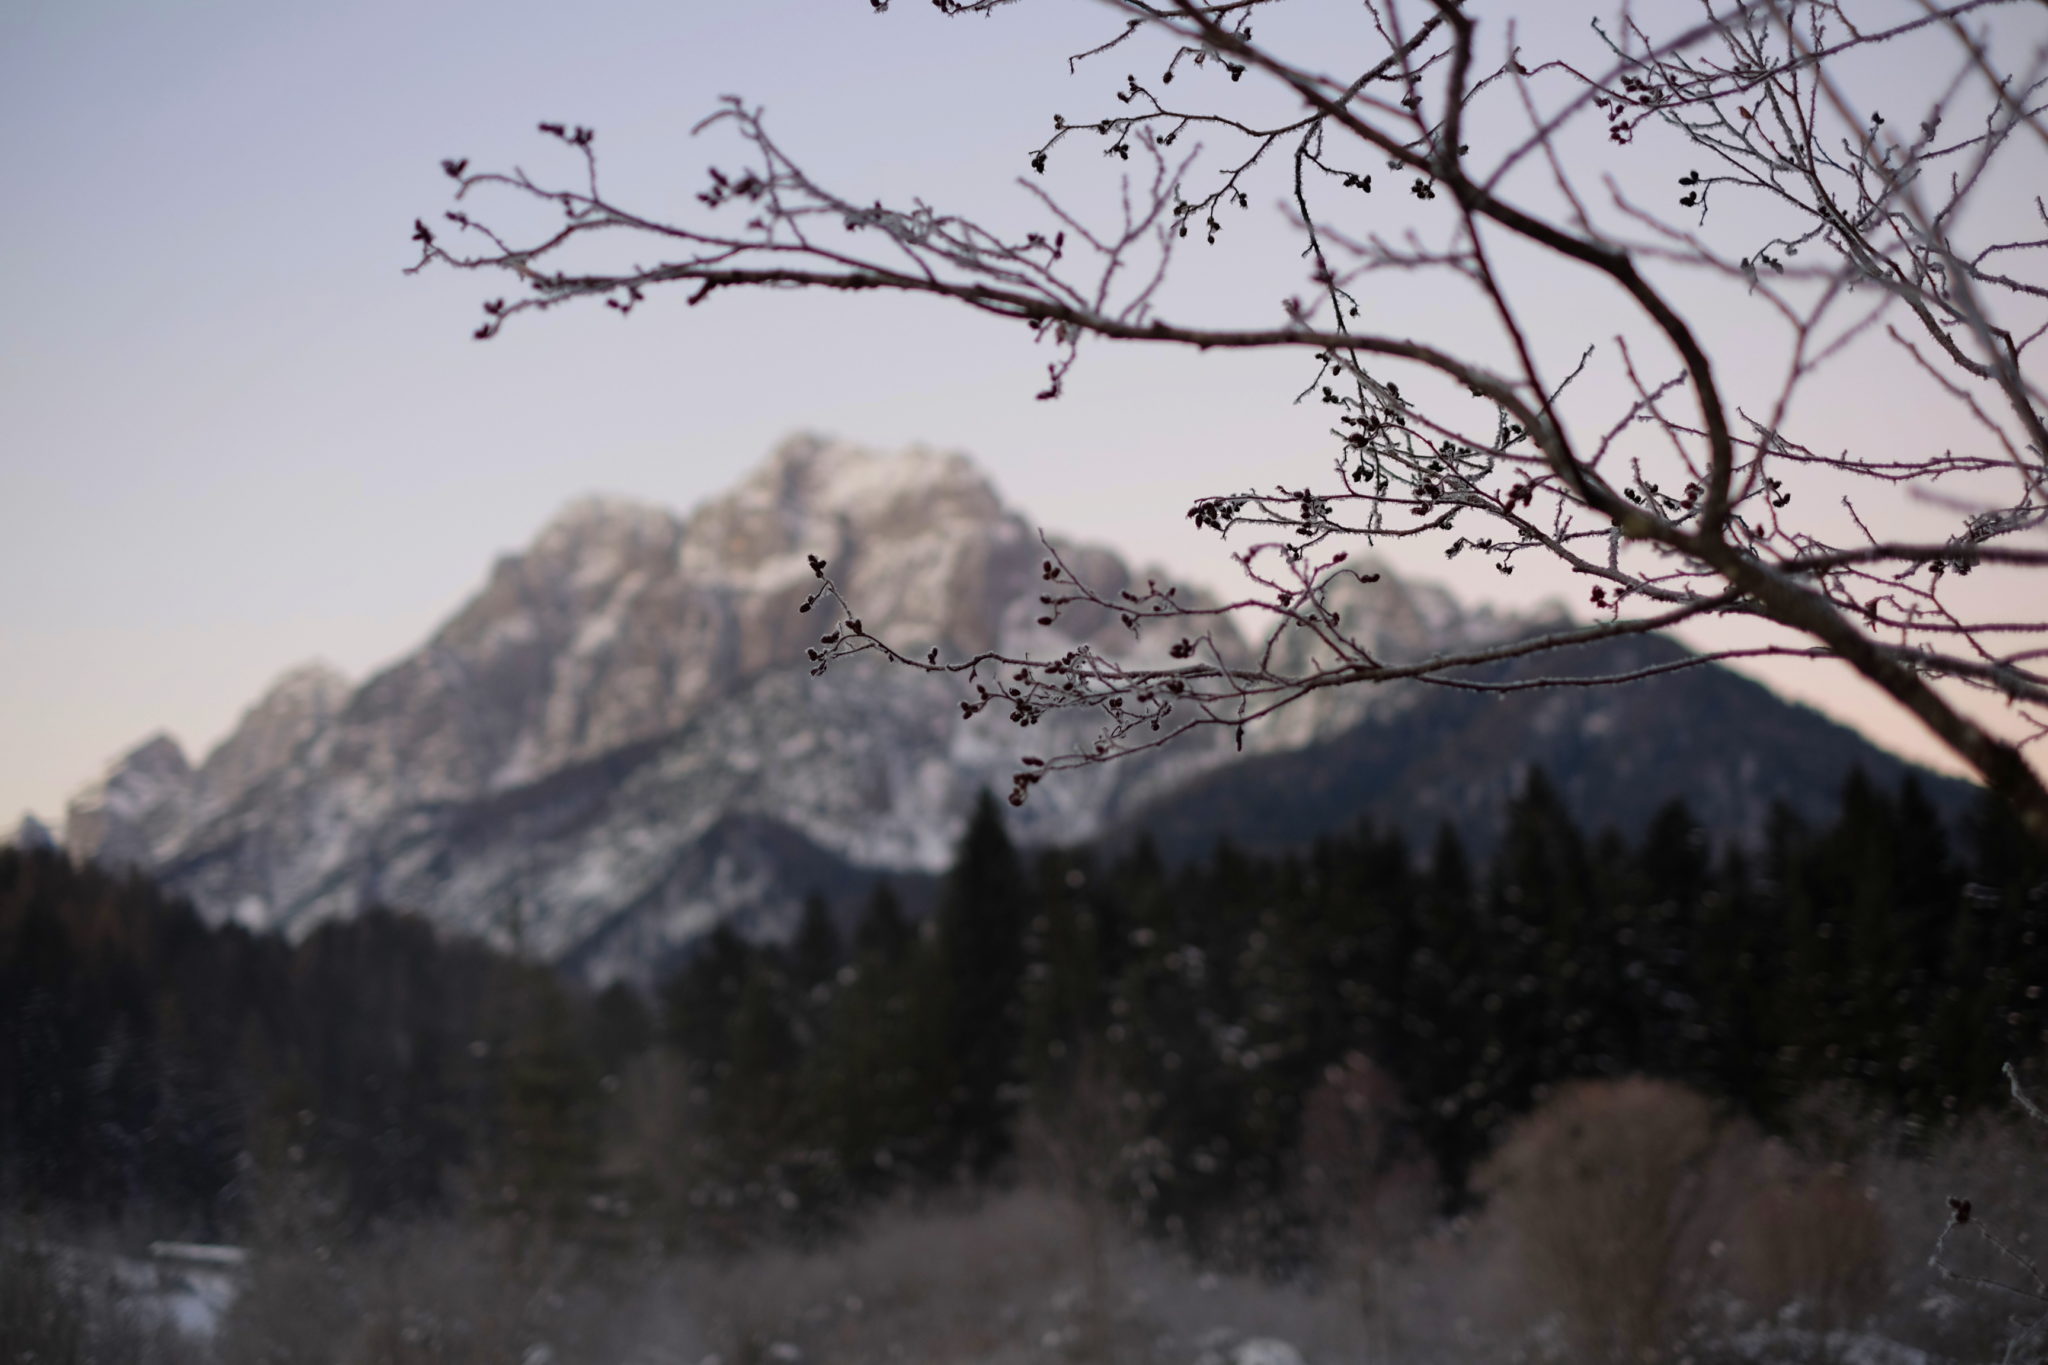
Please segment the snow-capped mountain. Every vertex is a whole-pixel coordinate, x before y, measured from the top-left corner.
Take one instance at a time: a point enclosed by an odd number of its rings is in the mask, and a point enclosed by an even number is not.
[[[72,803],[64,839],[74,853],[149,870],[212,915],[296,932],[379,901],[421,910],[451,928],[497,935],[605,976],[664,953],[730,914],[772,934],[829,868],[940,869],[978,791],[1006,789],[1020,753],[1059,744],[1057,724],[1027,736],[993,713],[962,723],[956,683],[855,660],[812,678],[803,654],[822,626],[797,608],[815,583],[806,556],[820,554],[872,629],[912,648],[1048,647],[1122,631],[1113,619],[1040,627],[1043,545],[964,456],[918,450],[890,455],[800,436],[729,492],[685,516],[633,502],[590,498],[570,504],[522,551],[499,560],[480,589],[416,652],[356,686],[318,665],[287,674],[196,767],[166,736],[145,742]],[[1176,778],[1220,760],[1219,747],[1195,743],[1151,764],[1119,764],[1042,785],[1013,825],[1025,841],[1082,840]],[[1453,603],[1402,591],[1383,594],[1388,628],[1428,636],[1467,628]],[[1098,589],[1114,595],[1134,577],[1111,551],[1061,543],[1060,552]]]
[[[1083,744],[1095,721],[1073,713],[1021,732],[993,709],[963,724],[957,682],[854,658],[812,677],[803,652],[831,623],[797,609],[815,583],[807,557],[821,555],[872,630],[909,649],[1057,651],[1084,639],[1128,658],[1133,642],[1113,615],[1040,626],[1044,545],[965,457],[920,450],[890,455],[799,436],[729,492],[686,515],[612,498],[574,501],[513,555],[416,652],[356,685],[317,664],[287,674],[196,767],[169,737],[146,740],[71,803],[63,841],[72,853],[148,871],[212,916],[299,933],[377,902],[422,911],[445,927],[517,944],[596,978],[646,974],[714,924],[730,919],[752,935],[781,936],[813,889],[845,900],[876,874],[942,870],[978,792],[1006,790],[1020,755]],[[1069,842],[1148,831],[1166,847],[1193,850],[1219,835],[1269,844],[1307,838],[1369,815],[1423,836],[1441,818],[1481,835],[1530,762],[1544,763],[1591,819],[1629,823],[1676,794],[1696,802],[1709,827],[1746,835],[1772,800],[1823,806],[1849,766],[1895,776],[1903,767],[1847,731],[1716,668],[1681,682],[1496,699],[1416,685],[1322,690],[1251,731],[1242,758],[1219,734],[1040,784],[1010,826],[1024,842]],[[1504,637],[1541,623],[1464,609],[1446,593],[1369,565],[1330,595],[1349,634],[1387,661]],[[1139,579],[1110,550],[1057,543],[1066,562],[1110,598]],[[1271,643],[1281,667],[1308,667],[1315,636],[1296,630]]]

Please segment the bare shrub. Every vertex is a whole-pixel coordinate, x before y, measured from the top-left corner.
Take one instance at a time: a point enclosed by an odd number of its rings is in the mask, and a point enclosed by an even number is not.
[[[1132,1152],[1143,1134],[1130,1109],[1122,1103],[1122,1088],[1094,1048],[1085,1046],[1064,1091],[1055,1096],[1044,1096],[1023,1116],[1018,1135],[1019,1165],[1027,1180],[1036,1187],[1056,1192],[1071,1209],[1081,1275],[1081,1317],[1075,1328],[1079,1349],[1085,1353],[1103,1351],[1112,1337],[1110,1249],[1122,1222],[1115,1200]]]
[[[701,1206],[693,1209],[689,1196],[703,1184],[706,1173],[701,1096],[693,1094],[687,1061],[670,1049],[654,1048],[631,1061],[610,1100],[605,1126],[604,1173],[608,1182],[623,1191],[639,1228],[670,1248],[680,1246],[690,1234],[704,1232]]]
[[[1440,1195],[1438,1176],[1406,1128],[1406,1112],[1393,1077],[1355,1050],[1328,1066],[1303,1103],[1300,1180],[1304,1190],[1326,1227],[1343,1230],[1362,1242],[1391,1249],[1413,1240],[1429,1223],[1429,1203]]]
[[[1705,1284],[1716,1211],[1709,1201],[1713,1165],[1729,1134],[1706,1099],[1672,1083],[1635,1079],[1575,1083],[1516,1125],[1475,1182],[1490,1204],[1488,1224],[1512,1257],[1535,1314],[1558,1314],[1576,1361],[1634,1361],[1658,1359],[1676,1341],[1686,1314]]]
[[[1858,1168],[1841,1162],[1806,1163],[1775,1143],[1764,1151],[1756,1187],[1744,1203],[1731,1235],[1730,1286],[1743,1301],[1760,1310],[1825,1335],[1866,1324],[1883,1305],[1890,1285],[1892,1231],[1874,1188]]]
[[[800,1355],[804,1360],[842,1365],[894,1362],[1092,1362],[1228,1360],[1248,1342],[1284,1340],[1310,1362],[1358,1359],[1359,1325],[1354,1303],[1307,1287],[1206,1271],[1157,1243],[1138,1239],[1107,1225],[1096,1267],[1082,1257],[1081,1214],[1066,1194],[1025,1188],[947,1207],[897,1207],[878,1214],[856,1235],[828,1250],[760,1252],[737,1259],[688,1263],[674,1270],[670,1293],[702,1328],[708,1347],[729,1365]]]
[[[771,1251],[721,1263],[700,1262],[685,1270],[682,1291],[687,1301],[698,1306],[709,1342],[728,1363],[759,1360],[780,1343],[798,1345],[808,1356],[840,1361],[907,1359],[966,1359],[996,1361],[1033,1355],[1048,1337],[1061,1342],[1072,1334],[1082,1297],[1082,1267],[1076,1254],[1077,1210],[1063,1197],[1025,1190],[951,1208],[889,1210],[876,1217],[859,1237],[826,1253]]]
[[[831,1246],[657,1258],[592,1256],[511,1224],[448,1223],[393,1229],[354,1244],[274,1244],[252,1259],[250,1284],[223,1324],[216,1358],[224,1365],[501,1365],[511,1362],[616,1362],[620,1365],[694,1365],[713,1357],[727,1365],[796,1360],[851,1365],[933,1361],[1071,1362],[1231,1360],[1239,1347],[1260,1340],[1288,1342],[1312,1362],[1356,1357],[1358,1318],[1353,1302],[1309,1288],[1208,1273],[1168,1250],[1105,1224],[1096,1268],[1083,1257],[1080,1210],[1064,1193],[1024,1189],[879,1211],[861,1228]]]
[[[1022,1118],[1017,1142],[1020,1168],[1028,1183],[1061,1192],[1080,1203],[1107,1206],[1113,1202],[1133,1145],[1143,1140],[1142,1126],[1123,1102],[1123,1087],[1093,1045],[1083,1044],[1069,1080],[1058,1093],[1040,1096]]]
[[[1471,1217],[1434,1219],[1428,1181],[1410,1179],[1374,1130],[1371,1072],[1345,1063],[1318,1086],[1304,1130],[1302,1201],[1328,1215],[1327,1258],[1291,1281],[1221,1273],[1083,1203],[1084,1174],[1065,1167],[1066,1187],[960,1193],[884,1207],[827,1244],[640,1255],[552,1241],[532,1224],[470,1222],[395,1228],[356,1242],[324,1241],[315,1225],[256,1249],[247,1287],[216,1340],[221,1365],[462,1365],[472,1362],[605,1362],[640,1365],[973,1361],[982,1364],[1287,1360],[1281,1341],[1309,1362],[1608,1361],[1889,1358],[1894,1348],[1956,1358],[1996,1357],[2022,1304],[1941,1280],[1923,1264],[1926,1225],[1952,1192],[1971,1193],[2001,1239],[2029,1256],[2048,1232],[2028,1211],[2048,1207],[2048,1181],[2024,1132],[1978,1123],[1937,1140],[1868,1121],[1854,1144],[1845,1128],[1812,1149],[1759,1141],[1687,1089],[1643,1080],[1573,1085],[1515,1127],[1479,1177],[1488,1205]],[[1958,1238],[1955,1265],[1988,1274],[1998,1268]]]
[[[1395,1309],[1399,1271],[1417,1240],[1430,1228],[1441,1191],[1438,1173],[1405,1132],[1405,1112],[1394,1080],[1361,1053],[1352,1052],[1330,1066],[1304,1103],[1299,1196],[1318,1225],[1323,1252],[1333,1278],[1357,1303],[1373,1345],[1384,1355],[1399,1350],[1404,1341]]]

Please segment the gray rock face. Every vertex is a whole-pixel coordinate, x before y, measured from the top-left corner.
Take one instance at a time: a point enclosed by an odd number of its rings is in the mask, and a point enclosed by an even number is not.
[[[317,666],[284,677],[197,768],[165,737],[143,744],[71,804],[65,839],[74,853],[149,870],[212,916],[297,932],[379,902],[420,910],[449,928],[508,940],[601,977],[632,973],[729,916],[761,934],[779,934],[803,895],[835,869],[943,868],[976,793],[1005,790],[1019,754],[1077,740],[1092,722],[1059,716],[1026,734],[992,712],[963,724],[957,683],[854,659],[812,678],[803,651],[830,624],[796,609],[815,583],[805,557],[820,554],[872,629],[909,649],[1058,648],[1095,637],[1128,653],[1131,641],[1113,619],[1037,627],[1043,546],[964,457],[921,450],[886,455],[803,436],[789,441],[732,491],[685,516],[630,502],[589,498],[567,506],[524,551],[499,560],[484,585],[413,654],[356,686]],[[1122,763],[1042,785],[1013,825],[1025,841],[1082,840],[1167,783],[1221,759],[1218,746],[1194,743],[1151,765]],[[1449,599],[1420,598],[1391,614],[1386,628],[1421,635],[1465,628]],[[1110,551],[1061,545],[1098,588],[1113,595],[1134,577]]]
[[[65,843],[73,853],[108,864],[153,867],[175,850],[190,825],[196,777],[181,747],[170,736],[159,734],[145,741],[117,762],[103,781],[74,798],[67,811]]]
[[[333,667],[315,662],[288,672],[245,714],[229,737],[215,748],[196,775],[196,787],[202,798],[195,815],[201,819],[241,802],[268,777],[293,762],[303,747],[326,728],[347,700],[352,689],[346,677]]]

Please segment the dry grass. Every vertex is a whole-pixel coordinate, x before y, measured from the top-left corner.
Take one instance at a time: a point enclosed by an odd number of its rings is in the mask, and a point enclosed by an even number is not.
[[[1574,1085],[1516,1126],[1483,1172],[1484,1210],[1450,1223],[1428,1216],[1429,1175],[1389,1153],[1365,1119],[1373,1105],[1341,1103],[1362,1078],[1333,1080],[1333,1107],[1313,1145],[1329,1215],[1318,1261],[1292,1282],[1218,1273],[1130,1232],[1079,1170],[1048,1167],[1057,1184],[887,1206],[827,1246],[676,1256],[665,1236],[593,1249],[503,1222],[422,1225],[359,1241],[323,1243],[316,1224],[281,1225],[253,1258],[249,1282],[212,1352],[221,1365],[582,1365],[927,1365],[1237,1364],[1238,1348],[1263,1339],[1288,1342],[1307,1365],[1473,1365],[1504,1360],[1585,1362],[1903,1359],[1887,1342],[1952,1358],[1996,1358],[2022,1301],[1936,1278],[1923,1263],[1955,1193],[1972,1197],[1976,1218],[2025,1255],[2048,1243],[2048,1177],[2031,1132],[1979,1123],[1925,1150],[1906,1149],[1869,1124],[1802,1148],[1762,1140],[1680,1087],[1641,1081]],[[1957,1267],[1974,1274],[2010,1273],[1982,1244],[1957,1241]],[[0,1312],[24,1318],[19,1274],[0,1288]],[[117,1353],[82,1356],[55,1340],[37,1359],[131,1359]]]
[[[718,1354],[728,1363],[773,1359],[776,1346],[794,1347],[808,1360],[864,1364],[912,1361],[1034,1362],[1193,1361],[1205,1350],[1226,1349],[1247,1338],[1287,1339],[1314,1359],[1354,1358],[1357,1315],[1335,1299],[1242,1278],[1205,1274],[1161,1250],[1105,1231],[1104,1220],[1068,1196],[1024,1189],[951,1208],[894,1211],[877,1219],[853,1242],[827,1253],[764,1255],[735,1264],[685,1268],[679,1280]]]

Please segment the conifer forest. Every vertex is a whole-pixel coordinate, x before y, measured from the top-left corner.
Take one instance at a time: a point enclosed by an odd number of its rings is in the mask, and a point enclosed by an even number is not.
[[[944,877],[839,902],[821,887],[787,942],[754,942],[721,928],[658,983],[590,989],[392,910],[325,924],[299,942],[206,923],[139,877],[113,876],[49,850],[0,851],[0,1194],[10,1223],[80,1238],[95,1227],[255,1249],[254,1269],[209,1347],[236,1361],[311,1358],[286,1340],[314,1287],[450,1238],[554,1315],[555,1341],[627,1320],[576,1297],[682,1267],[776,1264],[769,1281],[849,1263],[832,1249],[953,1235],[992,1219],[1010,1254],[1082,1265],[1061,1331],[1107,1360],[1139,1329],[1099,1281],[1148,1258],[1166,1277],[1314,1297],[1445,1358],[1508,1348],[1451,1298],[1485,1281],[1480,1252],[1533,1257],[1521,1276],[1591,1274],[1617,1246],[1635,1261],[1628,1204],[1647,1200],[1663,1268],[1629,1326],[1610,1295],[1555,1329],[1616,1351],[1730,1342],[1730,1322],[1802,1330],[1868,1322],[1957,1215],[1904,1201],[1892,1185],[1979,1175],[1978,1221],[2023,1244],[2048,1207],[2023,1195],[2040,1180],[2001,1066],[2038,1059],[2048,1023],[2048,865],[2014,821],[1990,803],[1952,834],[1912,781],[1890,792],[1852,775],[1828,824],[1776,811],[1758,848],[1716,842],[1676,803],[1632,841],[1578,827],[1539,771],[1528,778],[1494,847],[1469,849],[1449,826],[1422,849],[1367,825],[1292,855],[1215,851],[1176,867],[1147,845],[1021,853],[984,798]],[[17,1263],[1,1331],[78,1315],[79,1360],[173,1348],[72,1298],[55,1252]],[[379,1302],[358,1284],[339,1318],[428,1334],[391,1359],[485,1358],[492,1350],[476,1305]],[[855,1359],[926,1340],[923,1319],[830,1337],[810,1306],[772,1327],[727,1324],[728,1350],[804,1349]],[[1996,1330],[1995,1313],[1960,1293],[1892,1335],[1949,1350]],[[1052,1269],[1017,1270],[1021,1299]]]

